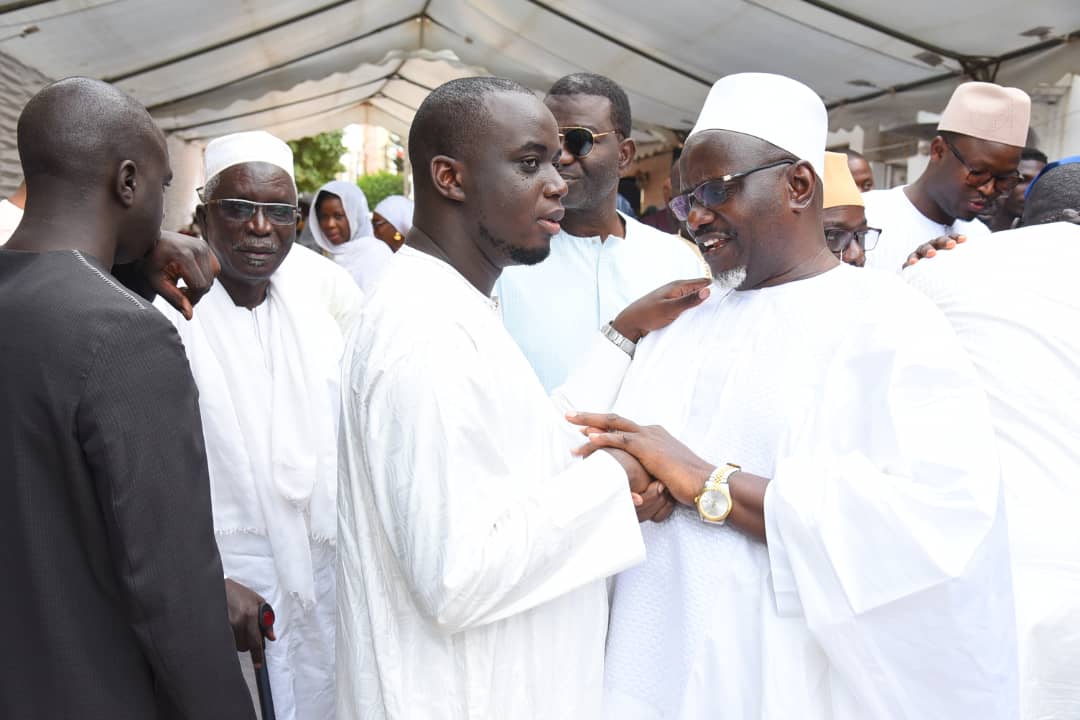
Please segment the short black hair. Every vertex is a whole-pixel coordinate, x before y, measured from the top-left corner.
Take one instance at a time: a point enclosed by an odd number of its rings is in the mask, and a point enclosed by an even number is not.
[[[866,159],[863,154],[849,147],[842,150],[849,158]]]
[[[1030,186],[1028,195],[1025,201],[1023,220],[1023,225],[1033,225],[1054,222],[1064,219],[1065,210],[1080,210],[1080,163],[1070,163],[1058,166],[1043,174]]]
[[[609,100],[611,107],[611,120],[615,129],[625,138],[631,136],[632,120],[630,104],[626,93],[617,83],[606,77],[591,73],[575,73],[561,78],[554,83],[548,92],[548,96],[587,95],[603,97]]]
[[[17,143],[23,171],[29,185],[39,176],[65,177],[70,180],[91,181],[104,177],[115,169],[114,164],[123,159],[138,159],[154,146],[164,146],[164,136],[139,102],[111,84],[85,77],[71,77],[47,85],[30,99],[20,114],[17,125]]]
[[[434,157],[444,155],[458,159],[464,157],[470,144],[481,138],[490,120],[483,101],[487,96],[498,93],[524,94],[535,97],[531,91],[515,81],[497,77],[468,77],[449,81],[433,90],[421,104],[414,117],[409,134],[409,160],[418,177],[427,177],[427,168]]]
[[[1048,158],[1046,154],[1036,148],[1030,147],[1026,147],[1022,150],[1020,159],[1021,161],[1028,160],[1034,160],[1045,165],[1048,163]]]

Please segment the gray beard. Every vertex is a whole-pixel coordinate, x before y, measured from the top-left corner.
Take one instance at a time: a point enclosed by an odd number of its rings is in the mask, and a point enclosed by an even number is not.
[[[746,266],[740,266],[717,273],[713,273],[714,280],[723,288],[733,289],[737,289],[745,282],[747,274]]]

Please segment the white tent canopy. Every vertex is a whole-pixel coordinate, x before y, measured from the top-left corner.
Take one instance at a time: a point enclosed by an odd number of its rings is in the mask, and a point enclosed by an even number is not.
[[[938,110],[965,73],[1030,89],[1080,69],[1080,32],[1080,3],[1076,0],[990,0],[881,2],[872,0],[461,0],[322,0],[282,0],[255,3],[244,0],[50,0],[0,3],[0,50],[53,78],[79,74],[111,80],[138,98],[176,139],[197,140],[244,129],[265,128],[289,139],[354,122],[370,122],[403,134],[427,91],[448,79],[483,72],[511,77],[540,92],[563,74],[586,70],[610,76],[628,91],[638,128],[690,129],[711,82],[726,73],[750,70],[780,72],[809,84],[829,103],[833,128],[868,122],[883,125],[911,122],[916,110]]]

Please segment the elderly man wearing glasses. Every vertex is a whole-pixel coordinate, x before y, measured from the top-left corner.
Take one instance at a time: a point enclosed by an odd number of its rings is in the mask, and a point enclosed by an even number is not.
[[[214,528],[224,571],[229,617],[239,652],[250,651],[257,666],[265,660],[258,620],[260,604],[267,601],[276,609],[276,640],[264,649],[278,719],[316,719],[334,716],[334,678],[335,572],[338,394],[344,328],[363,296],[344,268],[295,243],[298,210],[292,153],[283,141],[265,132],[246,132],[218,138],[205,148],[206,182],[195,217],[222,269],[191,322],[161,302],[157,303],[180,333],[196,384],[209,468]]]
[[[911,185],[864,194],[867,219],[871,225],[883,228],[878,247],[867,259],[867,267],[898,273],[909,261],[909,256],[919,245],[939,239],[944,248],[969,238],[989,234],[989,229],[975,217],[986,210],[1000,194],[1010,192],[1022,179],[1017,170],[1022,150],[1026,143],[1030,114],[1030,98],[1022,90],[981,82],[969,82],[960,85],[954,92],[941,116],[937,134],[931,143],[929,164],[921,177]]]
[[[617,191],[620,175],[629,170],[637,150],[631,135],[631,108],[626,94],[612,79],[589,73],[577,73],[555,81],[544,102],[556,119],[563,148],[557,169],[569,188],[561,203],[566,208],[560,231],[552,237],[549,256],[539,265],[506,267],[494,289],[502,310],[504,323],[548,391],[560,386],[585,353],[595,333],[633,301],[668,282],[709,277],[708,269],[693,244],[644,224],[617,211]],[[634,343],[640,337],[625,338]]]

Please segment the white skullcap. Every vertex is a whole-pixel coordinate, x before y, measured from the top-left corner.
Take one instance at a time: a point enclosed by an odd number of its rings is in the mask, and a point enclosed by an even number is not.
[[[1031,98],[1021,89],[983,82],[966,82],[957,87],[942,114],[938,127],[938,131],[950,131],[976,138],[1018,147],[1025,147],[1030,119]]]
[[[281,168],[295,181],[292,151],[284,141],[264,131],[252,131],[231,134],[214,139],[207,145],[204,154],[206,182],[233,165],[251,162],[265,162]]]
[[[714,84],[708,94],[697,121],[688,138],[706,130],[722,130],[743,133],[768,142],[811,164],[820,179],[825,177],[824,156],[828,130],[828,118],[826,109],[820,97],[810,88],[795,80],[784,76],[765,73],[740,73],[723,77]]]

